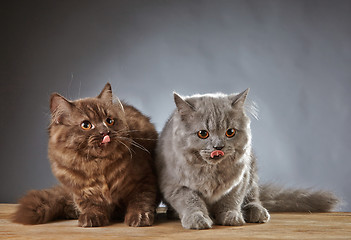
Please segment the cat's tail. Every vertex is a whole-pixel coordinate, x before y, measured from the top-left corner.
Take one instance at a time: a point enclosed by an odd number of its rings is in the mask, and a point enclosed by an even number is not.
[[[271,184],[268,184],[260,186],[260,199],[263,205],[268,211],[275,212],[328,212],[334,210],[338,204],[339,200],[333,193],[326,191],[314,191],[307,189],[292,189],[275,186]]]
[[[42,224],[57,219],[68,219],[77,218],[78,214],[74,206],[72,195],[65,189],[61,186],[57,186],[49,189],[39,190],[33,190],[29,192],[19,200],[19,205],[16,212],[13,216],[13,221],[17,223],[28,224]]]

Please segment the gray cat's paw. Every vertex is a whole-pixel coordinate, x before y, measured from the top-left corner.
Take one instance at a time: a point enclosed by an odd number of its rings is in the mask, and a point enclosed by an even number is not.
[[[209,216],[200,211],[199,211],[197,212],[196,212],[184,215],[181,220],[182,226],[187,229],[207,229],[211,228],[213,223]]]
[[[245,221],[251,223],[263,223],[268,222],[270,218],[270,214],[268,212],[264,207],[259,204],[255,203],[249,203],[251,204],[247,204],[243,209]]]
[[[232,210],[231,211],[223,212],[216,215],[216,223],[220,225],[231,226],[240,226],[244,224],[245,222],[241,212],[240,211]]]

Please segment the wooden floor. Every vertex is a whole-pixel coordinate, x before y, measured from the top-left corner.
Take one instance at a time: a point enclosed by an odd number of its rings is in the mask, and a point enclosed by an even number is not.
[[[319,213],[315,214],[287,213],[271,214],[271,219],[269,223],[263,224],[249,224],[239,227],[215,226],[211,229],[207,230],[187,230],[182,228],[179,220],[168,220],[162,216],[158,219],[152,227],[133,228],[127,226],[123,223],[115,223],[107,227],[93,228],[81,228],[77,226],[77,220],[71,220],[59,221],[41,225],[26,226],[12,223],[10,219],[12,214],[15,210],[16,204],[0,204],[0,239],[46,239],[44,240],[57,239],[152,239],[248,239],[252,240],[257,239],[331,239],[351,239],[351,213]]]

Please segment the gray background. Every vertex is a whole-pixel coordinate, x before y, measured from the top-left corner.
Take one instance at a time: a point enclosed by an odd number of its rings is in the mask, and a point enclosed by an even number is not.
[[[174,90],[183,95],[197,93],[216,92],[233,93],[251,87],[250,98],[259,105],[259,120],[252,122],[254,147],[259,159],[259,172],[262,182],[275,182],[289,186],[331,189],[347,202],[351,202],[350,178],[351,116],[351,1],[160,1],[32,1],[10,1],[1,5],[1,74],[0,129],[1,135],[0,150],[0,202],[14,202],[29,189],[40,189],[52,186],[56,181],[51,172],[47,157],[47,128],[50,118],[48,103],[51,92],[58,92],[71,99],[97,95],[107,81],[111,82],[116,95],[134,105],[150,116],[160,132],[174,106],[172,95]],[[351,211],[350,205],[343,205],[340,210]]]

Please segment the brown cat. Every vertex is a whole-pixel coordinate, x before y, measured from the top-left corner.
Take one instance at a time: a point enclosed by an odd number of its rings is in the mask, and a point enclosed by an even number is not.
[[[52,119],[49,129],[49,157],[53,173],[58,179],[62,185],[46,190],[35,190],[30,192],[19,201],[20,205],[14,217],[15,222],[26,224],[41,224],[60,218],[78,218],[79,227],[93,227],[107,225],[112,216],[124,217],[125,223],[131,226],[149,226],[153,224],[155,211],[158,204],[158,195],[157,184],[153,164],[153,156],[157,138],[157,132],[149,119],[132,106],[113,100],[111,86],[108,82],[98,97],[69,101],[57,93],[52,94],[50,106]]]

